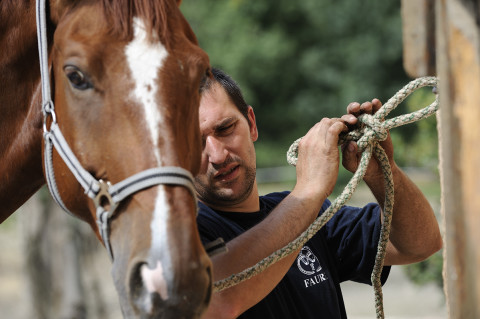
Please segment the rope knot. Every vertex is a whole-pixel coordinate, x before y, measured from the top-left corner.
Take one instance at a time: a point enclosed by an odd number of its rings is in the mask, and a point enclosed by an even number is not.
[[[388,135],[388,128],[384,125],[385,121],[369,114],[364,114],[358,118],[362,125],[358,131],[360,137],[358,138],[357,143],[358,147],[360,151],[364,151],[368,145],[376,141],[383,141],[387,139]]]

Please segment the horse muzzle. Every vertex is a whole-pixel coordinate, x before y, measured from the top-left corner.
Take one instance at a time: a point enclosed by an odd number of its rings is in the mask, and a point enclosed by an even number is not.
[[[184,199],[190,195],[188,190],[183,187],[159,186],[143,192],[137,193],[124,209],[111,222],[111,234],[110,239],[113,255],[113,264],[112,273],[125,317],[130,318],[162,318],[181,319],[200,318],[207,307],[212,293],[212,283],[211,262],[200,240],[197,228],[195,214],[196,203]],[[152,209],[151,204],[147,207],[138,203],[144,203],[149,200],[157,205]],[[156,198],[153,202],[152,197]]]
[[[158,261],[151,263],[138,263],[133,266],[129,282],[129,295],[132,306],[139,318],[173,318],[183,318],[187,319],[200,318],[208,305],[211,293],[211,270],[209,261],[205,262],[193,261],[188,262],[182,270],[177,269],[175,277]]]

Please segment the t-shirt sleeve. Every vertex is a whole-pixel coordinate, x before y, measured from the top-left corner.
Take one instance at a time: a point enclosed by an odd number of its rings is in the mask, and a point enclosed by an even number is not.
[[[227,242],[233,239],[252,226],[252,221],[245,223],[245,220],[233,220],[225,217],[221,212],[217,212],[201,202],[198,202],[198,206],[197,225],[202,243],[205,245],[219,238],[223,238],[224,241]],[[277,193],[273,193],[260,197],[261,212],[254,214],[248,214],[248,219],[253,218],[253,224],[257,224],[259,222],[280,202],[290,193],[288,192],[279,192]]]
[[[350,280],[362,283],[371,284],[370,277],[373,270],[377,251],[377,246],[380,238],[381,222],[380,215],[381,211],[378,204],[371,203],[362,208],[345,206],[340,209],[325,226],[326,235],[329,246],[332,250],[339,276],[340,281]],[[381,278],[382,284],[386,281],[391,267],[384,267]]]

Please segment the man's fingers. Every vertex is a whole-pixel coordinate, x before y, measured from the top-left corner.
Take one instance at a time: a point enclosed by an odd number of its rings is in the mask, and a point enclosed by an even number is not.
[[[365,102],[361,104],[360,109],[362,114],[372,114],[373,110],[373,106],[371,102]]]
[[[347,107],[347,112],[348,114],[352,114],[356,116],[358,116],[360,113],[360,103],[356,102],[351,102]]]
[[[342,164],[347,170],[351,171],[355,171],[357,168],[358,163],[357,152],[357,146],[356,142],[350,141],[351,142],[344,143],[341,148],[342,148]]]
[[[382,104],[380,100],[376,98],[372,100],[373,113],[376,113],[382,106]]]
[[[347,107],[347,113],[356,116],[358,116],[362,114],[372,114],[379,110],[381,108],[382,104],[380,100],[376,98],[370,102],[368,101],[361,104],[357,102],[354,102],[350,103]]]
[[[344,131],[348,131],[348,128],[346,124],[342,120],[338,119],[336,119],[336,120],[332,122],[328,129],[326,136],[326,140],[325,140],[327,144],[332,146],[337,147],[338,144],[339,134]]]
[[[346,114],[342,116],[341,119],[347,126],[352,126],[356,124],[358,120],[357,117],[352,114]]]

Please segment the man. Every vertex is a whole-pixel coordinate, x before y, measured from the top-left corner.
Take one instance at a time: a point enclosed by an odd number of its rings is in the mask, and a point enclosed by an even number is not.
[[[324,118],[307,133],[300,143],[297,166],[297,183],[291,192],[275,193],[259,197],[255,175],[256,168],[254,143],[258,135],[253,108],[246,104],[236,83],[221,70],[212,69],[213,77],[203,85],[199,114],[203,148],[200,172],[196,178],[196,187],[200,202],[197,222],[202,240],[207,243],[221,236],[227,243],[228,252],[212,257],[214,282],[253,265],[294,239],[314,221],[329,205],[327,198],[335,186],[339,165],[338,135],[357,122],[357,116],[364,113],[373,113],[382,106],[379,100],[360,104],[352,103],[348,106],[346,115],[336,119]],[[346,280],[369,283],[374,262],[381,224],[381,207],[377,204],[370,204],[362,208],[344,207],[302,248],[278,262],[257,276],[214,295],[205,318],[347,318],[339,283]],[[438,225],[431,207],[419,190],[396,165],[393,159],[393,147],[390,137],[381,144],[387,152],[392,169],[395,186],[395,203],[391,230],[381,282],[386,280],[390,265],[416,262],[426,258],[441,248],[442,243]],[[384,201],[383,177],[379,164],[372,160],[364,179],[379,203]],[[360,160],[355,142],[342,146],[344,167],[354,172]]]

